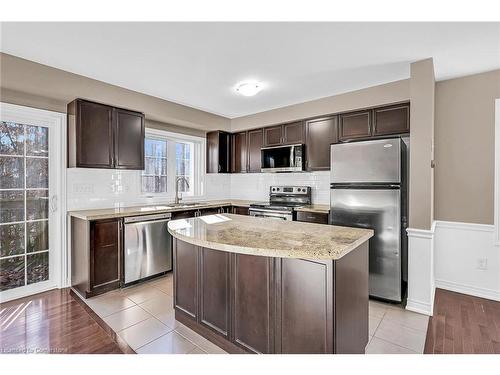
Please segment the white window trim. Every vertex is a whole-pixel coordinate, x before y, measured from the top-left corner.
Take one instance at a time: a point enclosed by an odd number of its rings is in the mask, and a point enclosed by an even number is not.
[[[187,135],[151,128],[146,128],[145,137],[154,137],[174,141],[191,143],[193,146],[193,156],[191,161],[192,165],[194,183],[189,193],[180,193],[179,195],[184,198],[198,198],[203,197],[204,193],[203,186],[203,182],[205,167],[205,150],[206,140],[202,137]],[[168,161],[175,160],[175,149],[171,147],[167,149],[167,193],[154,193],[142,192],[142,171],[140,172],[139,185],[139,189],[142,198],[165,199],[174,199],[175,195],[175,180],[172,181],[172,176],[176,176],[176,164]]]

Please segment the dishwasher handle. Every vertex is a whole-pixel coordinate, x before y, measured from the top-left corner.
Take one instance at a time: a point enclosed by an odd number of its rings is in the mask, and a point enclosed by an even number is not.
[[[124,223],[126,224],[131,223],[146,222],[150,222],[167,221],[171,220],[172,215],[171,213],[168,213],[164,214],[158,214],[137,216],[127,217],[124,218]]]

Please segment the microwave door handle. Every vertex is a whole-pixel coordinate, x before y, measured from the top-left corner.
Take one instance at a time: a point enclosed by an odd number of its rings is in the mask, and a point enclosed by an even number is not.
[[[295,167],[295,151],[294,153],[295,146],[291,146],[290,149],[290,161],[291,167]]]

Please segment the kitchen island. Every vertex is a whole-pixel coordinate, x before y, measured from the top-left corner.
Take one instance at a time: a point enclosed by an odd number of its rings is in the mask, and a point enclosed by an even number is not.
[[[168,227],[173,237],[174,283],[174,306],[176,319],[224,349],[231,353],[363,353],[368,340],[368,240],[374,235],[372,230],[276,220],[229,214],[220,214],[170,221]]]

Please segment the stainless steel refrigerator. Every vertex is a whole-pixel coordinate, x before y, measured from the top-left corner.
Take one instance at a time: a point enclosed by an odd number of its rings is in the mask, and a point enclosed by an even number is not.
[[[369,290],[370,296],[392,301],[402,301],[407,279],[407,238],[406,234],[407,222],[407,178],[408,174],[407,143],[400,138],[336,144],[331,146],[331,185],[330,196],[331,208],[330,223],[336,225],[370,228],[376,232],[369,242]]]

